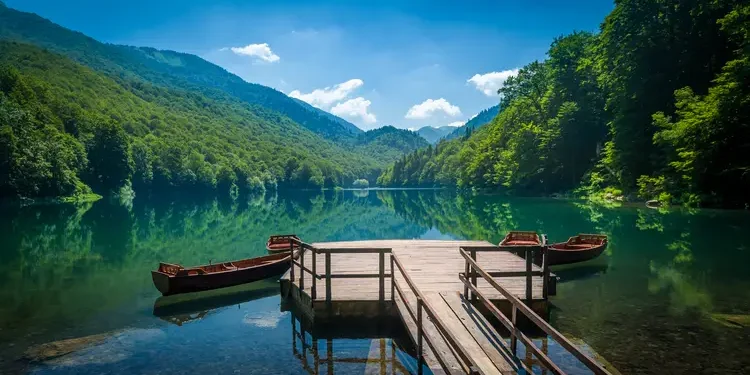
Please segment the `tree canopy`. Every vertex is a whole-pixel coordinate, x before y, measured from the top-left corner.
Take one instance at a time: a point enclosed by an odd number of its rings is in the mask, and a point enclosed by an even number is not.
[[[599,33],[576,32],[555,39],[544,61],[535,61],[524,67],[499,90],[503,108],[490,124],[463,137],[418,150],[399,159],[379,176],[378,183],[387,186],[441,185],[531,193],[550,193],[577,190],[589,194],[604,193],[693,204],[740,206],[750,204],[750,158],[746,157],[750,142],[750,90],[749,6],[738,1],[621,0],[606,18]]]

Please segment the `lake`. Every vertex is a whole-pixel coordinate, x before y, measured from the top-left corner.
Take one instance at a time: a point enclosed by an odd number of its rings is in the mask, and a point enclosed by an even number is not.
[[[298,233],[306,242],[375,239],[474,239],[498,243],[509,229],[534,230],[548,234],[551,241],[562,241],[579,232],[606,233],[611,242],[604,256],[586,263],[552,268],[560,278],[549,320],[558,330],[598,353],[624,374],[743,373],[750,367],[750,213],[741,211],[675,209],[660,211],[639,207],[605,207],[565,200],[460,194],[449,191],[370,191],[287,192],[233,201],[180,196],[135,199],[131,202],[100,201],[84,205],[52,205],[17,208],[2,207],[0,219],[0,361],[0,373],[71,374],[193,373],[232,374],[309,374],[317,367],[321,373],[362,374],[373,366],[401,374],[415,371],[414,350],[399,326],[380,339],[360,338],[321,339],[304,332],[294,314],[281,307],[277,285],[270,281],[219,292],[203,304],[170,308],[154,287],[149,272],[161,261],[192,265],[264,255],[266,238],[273,233]],[[369,357],[383,357],[378,364],[348,359]],[[332,355],[338,361],[323,361]]]

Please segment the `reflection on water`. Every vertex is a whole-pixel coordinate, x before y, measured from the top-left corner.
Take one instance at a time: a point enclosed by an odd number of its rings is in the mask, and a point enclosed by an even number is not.
[[[131,204],[103,201],[81,206],[58,205],[3,209],[0,218],[0,359],[0,373],[30,372],[47,373],[290,373],[327,372],[330,365],[338,373],[362,373],[370,363],[314,362],[313,346],[321,361],[326,358],[376,358],[383,343],[388,360],[372,364],[400,373],[413,373],[411,348],[392,331],[381,339],[355,338],[343,339],[317,332],[315,341],[308,330],[305,344],[292,339],[295,330],[286,321],[294,319],[289,312],[282,312],[275,280],[207,293],[194,301],[194,296],[161,298],[152,284],[149,271],[161,260],[195,266],[212,260],[245,258],[263,254],[265,240],[271,233],[292,232],[309,241],[406,238],[487,240],[497,244],[509,229],[547,232],[551,241],[562,241],[579,232],[603,232],[610,238],[606,254],[588,263],[552,269],[560,277],[551,323],[564,333],[577,337],[624,373],[660,373],[664,363],[674,364],[671,373],[686,373],[697,368],[715,369],[717,373],[741,372],[750,365],[750,271],[750,241],[744,233],[750,226],[750,215],[741,211],[681,210],[653,210],[637,207],[602,207],[579,202],[484,195],[459,195],[450,191],[414,191],[298,192],[235,200],[202,200],[194,197],[136,198]],[[330,338],[333,356],[326,356]]]

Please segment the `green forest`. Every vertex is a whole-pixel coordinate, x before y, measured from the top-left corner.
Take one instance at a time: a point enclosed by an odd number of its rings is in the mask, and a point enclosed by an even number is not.
[[[750,71],[750,5],[743,1],[721,0],[705,1],[621,0],[604,20],[598,33],[577,32],[557,38],[551,45],[544,61],[535,61],[525,66],[499,90],[502,109],[490,124],[460,137],[418,150],[399,159],[377,179],[380,186],[456,186],[460,188],[499,190],[527,194],[571,193],[614,200],[658,200],[664,204],[745,207],[750,203]]]
[[[280,188],[315,188],[349,186],[357,179],[375,180],[383,168],[404,154],[426,146],[427,142],[414,133],[390,127],[364,132],[354,132],[351,124],[309,106],[305,107],[285,95],[267,87],[249,84],[219,68],[192,55],[179,55],[183,60],[192,59],[191,70],[200,61],[198,72],[145,65],[143,56],[131,47],[106,45],[53,24],[35,15],[19,12],[0,6],[0,181],[0,197],[31,199],[47,198],[77,200],[115,193],[181,191],[230,195]],[[218,71],[206,76],[190,75],[194,81],[219,82],[234,80],[233,91],[201,86],[184,77],[190,74],[209,74],[211,67]],[[162,52],[149,49],[151,56]]]

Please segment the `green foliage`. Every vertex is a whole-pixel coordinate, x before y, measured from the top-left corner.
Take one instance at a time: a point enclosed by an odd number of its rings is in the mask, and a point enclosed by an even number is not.
[[[365,133],[344,120],[319,110],[270,88],[250,83],[196,56],[152,49],[104,44],[34,15],[0,7],[0,89],[2,93],[3,122],[0,126],[0,195],[37,198],[67,196],[91,190],[81,180],[102,194],[113,192],[130,183],[136,192],[184,190],[225,194],[249,193],[278,188],[316,188],[350,184],[357,177],[376,178],[383,167],[407,152],[426,146],[426,142],[415,134],[390,127]],[[288,171],[284,168],[294,159],[300,169]],[[17,41],[34,44],[57,53],[50,53]]]
[[[637,195],[644,199],[660,199],[688,205],[707,204],[743,207],[750,202],[750,140],[750,115],[747,110],[750,105],[750,6],[736,1],[621,0],[603,22],[599,35],[578,32],[558,38],[551,44],[547,60],[526,65],[500,89],[502,109],[490,124],[453,141],[441,142],[433,148],[421,149],[398,160],[377,179],[383,186],[428,186],[441,185],[542,194],[574,190],[601,200],[617,200]]]
[[[127,136],[122,127],[111,123],[107,123],[96,126],[88,146],[89,168],[89,185],[99,191],[110,192],[115,191],[125,185],[130,179],[134,169],[134,162],[129,149]]]
[[[262,192],[269,188],[317,188],[351,184],[357,176],[376,178],[382,165],[404,153],[426,145],[425,141],[413,133],[389,127],[363,133],[349,144],[327,141],[278,114],[259,107],[250,107],[228,97],[219,102],[192,92],[169,90],[134,80],[114,79],[80,66],[65,58],[27,45],[0,42],[0,152],[0,195],[35,198],[70,196],[95,191],[102,194],[118,191],[124,185],[131,184],[136,193],[157,190],[185,190],[233,195]]]

